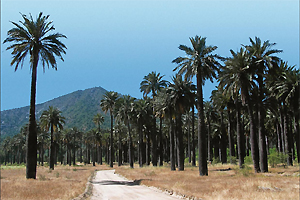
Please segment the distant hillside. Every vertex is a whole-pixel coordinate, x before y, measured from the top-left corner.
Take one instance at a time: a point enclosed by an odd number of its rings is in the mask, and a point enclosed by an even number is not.
[[[65,128],[71,128],[75,126],[79,128],[80,130],[85,131],[95,128],[95,124],[92,122],[93,116],[99,112],[104,114],[100,106],[100,102],[104,95],[106,90],[101,87],[97,87],[88,89],[84,90],[81,90],[59,97],[41,104],[36,105],[36,116],[38,120],[41,115],[41,113],[49,108],[49,106],[57,107],[62,112],[62,116],[66,118]],[[25,107],[19,108],[9,110],[1,111],[1,137],[2,139],[8,136],[12,136],[20,132],[20,128],[28,122],[29,112],[29,106]],[[110,127],[109,116],[105,114],[105,121],[102,127],[106,128]]]

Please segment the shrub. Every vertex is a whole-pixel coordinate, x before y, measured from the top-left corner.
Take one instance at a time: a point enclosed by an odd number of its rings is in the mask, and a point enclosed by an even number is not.
[[[244,164],[241,170],[240,168],[239,171],[243,176],[247,177],[251,174],[252,168],[247,165]]]
[[[228,156],[227,159],[227,163],[230,163],[230,158],[231,160],[231,164],[232,164],[236,165],[237,163],[237,158],[233,156]]]
[[[287,161],[288,155],[286,154],[275,151],[273,151],[269,154],[271,155],[268,155],[268,159],[269,163],[271,166],[273,168],[279,164],[283,164],[284,166],[287,165]]]
[[[251,156],[246,156],[244,160],[244,163],[247,164],[253,164],[253,161]]]

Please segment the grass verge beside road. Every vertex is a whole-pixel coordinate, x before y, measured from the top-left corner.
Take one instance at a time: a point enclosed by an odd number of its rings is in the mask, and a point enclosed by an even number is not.
[[[167,164],[163,167],[153,167],[151,166],[140,168],[136,164],[132,170],[128,165],[119,167],[113,165],[117,173],[131,180],[139,180],[144,185],[156,187],[171,194],[175,193],[193,199],[203,199],[207,200],[228,199],[286,199],[299,199],[299,182],[300,174],[298,166],[283,168],[285,167],[269,168],[270,173],[265,173],[255,174],[251,166],[247,166],[241,170],[235,165],[223,165],[219,164],[213,165],[209,165],[209,176],[201,177],[199,175],[198,167],[186,166],[184,171],[170,171],[170,167]],[[88,179],[95,170],[101,170],[112,169],[106,165],[97,165],[94,167],[91,165],[65,166],[57,165],[53,171],[46,167],[37,166],[37,180],[27,180],[25,177],[25,166],[1,166],[1,199],[66,199],[72,199],[82,194],[85,190]]]

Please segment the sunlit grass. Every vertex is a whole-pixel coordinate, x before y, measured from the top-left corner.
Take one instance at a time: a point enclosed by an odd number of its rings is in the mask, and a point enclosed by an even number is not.
[[[57,165],[54,170],[50,170],[48,167],[37,166],[37,179],[33,180],[33,179],[26,180],[25,173],[26,169],[25,166],[1,166],[1,199],[30,199],[34,200],[47,199],[72,199],[82,194],[85,190],[88,179],[95,170],[109,169],[109,167],[105,165],[101,166],[97,165],[94,168],[92,165],[80,166],[65,166]]]
[[[252,165],[246,165],[243,169],[239,169],[237,165],[226,164],[226,165],[219,164],[209,165],[209,176],[200,177],[199,174],[198,167],[193,167],[191,166],[185,167],[185,171],[171,171],[169,166],[159,167],[154,167],[150,166],[139,168],[136,164],[135,169],[131,169],[127,166],[116,168],[116,172],[132,180],[141,180],[142,184],[159,188],[164,191],[168,191],[170,194],[175,193],[191,198],[195,197],[201,199],[211,200],[220,199],[263,199],[299,199],[299,167],[297,166],[285,168],[270,168],[270,173],[265,173],[255,174]]]

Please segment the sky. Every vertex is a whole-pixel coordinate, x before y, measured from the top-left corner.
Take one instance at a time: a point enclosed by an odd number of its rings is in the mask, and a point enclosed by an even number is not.
[[[34,18],[41,12],[50,17],[56,29],[53,33],[58,32],[66,35],[67,39],[60,40],[67,46],[67,53],[63,56],[65,61],[58,61],[58,70],[48,69],[43,73],[42,67],[38,66],[38,75],[36,100],[38,104],[72,92],[100,86],[109,91],[113,91],[139,98],[143,98],[139,88],[144,76],[154,71],[163,75],[165,80],[170,81],[174,74],[173,69],[177,66],[171,61],[179,56],[184,56],[183,52],[177,48],[181,44],[190,46],[189,38],[197,36],[206,37],[206,45],[213,45],[219,48],[214,52],[225,57],[230,56],[230,49],[237,51],[241,46],[250,44],[249,38],[259,37],[263,41],[276,42],[275,48],[283,50],[278,56],[290,64],[299,68],[299,0],[187,0],[183,1],[171,0],[125,0],[121,1],[83,0],[1,0],[1,111],[29,105],[31,76],[30,66],[29,62],[25,62],[23,68],[16,71],[10,64],[12,58],[11,51],[5,51],[9,44],[3,44],[9,29],[14,28],[10,21],[17,22],[22,20],[20,13],[27,14],[31,13]],[[217,83],[206,82],[204,88],[204,99],[208,100]]]

